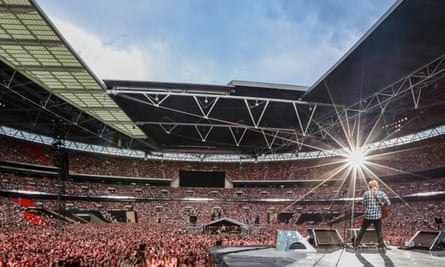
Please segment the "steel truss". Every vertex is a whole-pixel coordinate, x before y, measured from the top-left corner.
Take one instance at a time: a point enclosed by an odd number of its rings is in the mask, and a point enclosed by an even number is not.
[[[68,103],[60,99],[50,92],[47,92],[47,96],[43,99],[36,100],[36,99],[22,91],[21,87],[26,85],[16,80],[17,70],[14,70],[8,79],[5,79],[0,85],[6,89],[12,94],[23,101],[31,104],[31,108],[21,109],[26,110],[27,116],[31,124],[35,127],[41,122],[48,123],[48,120],[43,119],[44,114],[50,115],[55,120],[61,120],[66,124],[68,129],[65,134],[64,139],[69,137],[71,127],[76,127],[94,136],[107,142],[112,143],[117,146],[114,140],[105,136],[104,133],[107,130],[113,130],[105,124],[88,115],[82,110],[80,110],[72,106]],[[96,124],[101,125],[96,129],[92,129],[92,127],[87,125],[90,121],[95,121]],[[31,86],[35,82],[28,81]],[[61,109],[66,114],[62,115]],[[21,84],[18,86],[13,82]]]
[[[394,103],[403,97],[410,95],[412,99],[412,104],[413,110],[418,110],[422,93],[429,85],[433,84],[439,79],[441,79],[441,74],[445,74],[445,54],[435,59],[411,73],[365,98],[360,99],[359,101],[349,106],[335,108],[335,112],[329,114],[318,122],[318,130],[311,133],[316,136],[331,135],[335,127],[341,124],[345,133],[351,137],[359,131],[360,117],[362,115],[376,110],[380,110],[380,116],[375,117],[374,127],[382,119],[389,105]],[[328,85],[325,83],[325,88],[329,91]],[[317,129],[315,126],[313,129]]]
[[[114,87],[105,92],[111,95],[116,95],[160,109],[167,110],[204,120],[195,123],[176,121],[137,121],[136,125],[157,125],[167,134],[173,133],[178,126],[194,128],[201,141],[205,142],[212,131],[218,128],[228,128],[233,138],[232,146],[240,146],[247,131],[253,131],[263,136],[265,146],[271,150],[276,146],[286,143],[296,144],[299,148],[306,146],[317,150],[309,143],[305,143],[305,137],[313,137],[322,140],[331,139],[335,142],[340,143],[332,133],[341,126],[348,136],[352,136],[358,131],[360,115],[379,109],[383,115],[387,106],[408,94],[412,95],[413,109],[419,108],[422,91],[429,84],[434,82],[445,69],[445,55],[442,55],[414,72],[349,106],[336,105],[335,103],[319,103],[297,100],[231,95],[230,91],[213,91],[197,92],[179,88],[175,89],[168,88]],[[267,108],[273,103],[278,103],[284,105],[291,105],[294,111],[296,127],[271,127],[263,125],[263,117],[271,109]],[[246,116],[251,120],[244,123],[219,118],[212,113],[221,103],[220,99],[230,99],[238,105],[244,105],[246,109],[239,112],[247,112]],[[170,107],[165,105],[166,100],[172,96],[188,98],[189,103],[195,103],[197,112],[191,112],[179,107]],[[302,114],[302,110],[310,111],[309,116]],[[261,111],[254,113],[253,109]],[[280,139],[281,144],[277,144]]]
[[[233,146],[240,146],[247,131],[253,131],[263,136],[265,145],[268,149],[272,149],[277,145],[279,140],[300,145],[304,143],[300,139],[308,134],[309,126],[313,124],[314,116],[317,112],[319,107],[323,107],[333,109],[335,105],[323,103],[316,103],[296,100],[232,95],[229,93],[213,92],[209,91],[205,92],[192,92],[182,89],[142,88],[133,88],[116,86],[106,91],[109,95],[115,95],[160,109],[190,116],[203,121],[195,123],[176,121],[136,121],[136,125],[158,125],[167,134],[171,134],[178,126],[194,128],[201,141],[205,142],[210,133],[215,129],[220,128],[227,128],[233,137]],[[273,103],[279,103],[283,105],[291,105],[295,113],[295,120],[298,126],[297,128],[271,127],[263,125],[263,117],[269,111],[268,106]],[[243,117],[247,117],[251,120],[244,123],[220,118],[212,113],[218,105],[222,105],[220,99],[229,99],[237,105],[245,106],[245,110],[240,109],[240,112],[246,112]],[[196,105],[197,112],[191,112],[179,107],[170,107],[165,105],[165,101],[172,96],[187,98],[187,101]],[[310,116],[303,116],[301,110],[310,111]],[[235,134],[235,129],[238,129],[238,134]],[[253,109],[261,111],[255,113]]]

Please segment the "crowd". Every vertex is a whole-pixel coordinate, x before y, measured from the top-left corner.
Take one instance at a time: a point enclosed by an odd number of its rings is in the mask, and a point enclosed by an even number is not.
[[[0,197],[0,212],[2,216],[0,235],[0,250],[4,252],[0,257],[0,266],[128,266],[120,264],[126,261],[135,263],[139,257],[143,257],[148,266],[214,266],[213,259],[209,253],[209,248],[216,245],[216,240],[220,240],[224,246],[275,245],[277,230],[291,229],[298,231],[305,236],[308,228],[335,228],[342,234],[345,228],[358,228],[358,222],[351,226],[348,219],[340,220],[333,225],[323,222],[316,224],[294,224],[301,213],[318,213],[323,210],[340,214],[346,206],[323,204],[306,205],[302,211],[301,206],[291,207],[297,215],[288,223],[268,219],[267,215],[284,209],[283,204],[261,203],[244,203],[220,202],[214,203],[179,201],[160,202],[134,202],[131,208],[138,211],[139,223],[135,224],[116,223],[102,224],[72,224],[64,223],[57,219],[40,213],[35,215],[41,217],[40,223],[31,223],[22,215],[28,209],[5,197]],[[436,230],[443,227],[435,223],[434,218],[443,213],[445,208],[440,200],[424,200],[409,203],[395,202],[389,219],[384,220],[385,240],[394,245],[403,244],[419,230]],[[214,212],[222,217],[229,217],[253,226],[253,230],[248,233],[219,233],[215,234],[187,232],[188,216],[197,214],[199,223],[208,223]],[[96,203],[104,209],[120,208],[123,203],[106,201]],[[57,200],[38,200],[48,207],[57,207]],[[90,201],[72,201],[77,206],[89,208]],[[257,225],[252,218],[261,215]],[[141,250],[141,244],[145,244],[145,249]],[[360,212],[360,207],[356,207],[356,212]],[[69,265],[76,261],[79,265]]]
[[[344,184],[342,179],[332,182],[324,182],[304,183],[296,185],[259,187],[211,188],[190,187],[184,188],[171,187],[156,185],[131,183],[133,182],[121,183],[90,182],[69,180],[64,182],[64,192],[71,195],[92,196],[112,195],[121,196],[127,196],[143,198],[161,198],[165,199],[190,197],[232,200],[284,199],[291,200],[329,200],[334,198],[359,196],[366,188],[366,183],[360,180],[356,181],[356,189],[349,188],[349,183]],[[0,185],[2,189],[15,190],[23,190],[58,194],[60,192],[61,182],[54,177],[38,177],[26,176],[10,173],[4,171],[0,173]],[[417,193],[441,191],[445,190],[445,177],[437,177],[433,179],[428,179],[420,177],[416,179],[389,179],[385,181],[383,186],[390,196],[399,196]]]
[[[135,263],[145,261],[148,266],[212,266],[212,258],[207,248],[214,246],[215,237],[202,234],[193,234],[171,232],[171,226],[164,223],[155,226],[148,224],[80,224],[49,226],[30,225],[25,227],[2,228],[0,235],[1,240],[0,247],[2,251],[0,266],[117,266],[135,266]],[[145,244],[145,249],[140,245]]]
[[[70,171],[76,173],[100,175],[158,178],[175,179],[179,174],[179,170],[223,171],[233,180],[303,180],[324,179],[332,176],[332,170],[344,165],[344,158],[303,159],[292,161],[266,162],[257,163],[251,162],[223,163],[190,162],[155,160],[147,160],[136,158],[113,156],[75,151],[69,151],[69,163]],[[442,167],[445,160],[445,140],[442,136],[396,147],[372,152],[370,156],[372,163],[367,166],[379,176],[393,175],[421,170]],[[4,136],[0,136],[0,160],[5,160],[48,165],[52,164],[53,147],[27,142]],[[332,178],[339,178],[344,173],[340,172]]]
[[[2,224],[0,232],[0,249],[3,253],[0,259],[0,266],[124,266],[123,262],[136,262],[141,256],[148,266],[214,266],[213,260],[208,249],[216,245],[216,240],[222,240],[223,244],[228,246],[267,245],[273,246],[276,238],[267,231],[255,231],[248,234],[218,233],[219,234],[193,233],[185,232],[186,226],[185,217],[199,210],[206,211],[206,217],[211,217],[216,208],[222,211],[217,212],[218,216],[229,216],[238,218],[236,212],[232,210],[237,204],[226,206],[222,203],[218,203],[219,207],[198,203],[192,204],[192,210],[184,208],[185,202],[177,203],[173,202],[135,203],[133,208],[139,211],[139,224],[110,223],[97,225],[93,224],[70,224],[61,222],[55,218],[47,217],[37,224],[27,221],[23,214],[27,209],[9,198],[0,197],[2,218],[7,218]],[[46,207],[57,207],[57,200],[38,200]],[[104,210],[121,204],[105,201],[100,203]],[[271,224],[270,229],[277,228],[279,224]],[[81,202],[75,202],[76,206],[83,206]],[[80,263],[77,265],[68,265],[74,262]],[[162,209],[155,209],[163,204]],[[146,249],[140,248],[143,243]],[[261,209],[261,204],[256,207]],[[162,215],[156,216],[157,212]]]
[[[63,202],[65,209],[74,209],[82,211],[97,210],[104,214],[111,210],[133,210],[137,212],[138,224],[120,223],[112,219],[111,223],[99,224],[67,223],[35,207],[42,207],[56,211],[61,208],[61,201],[40,198],[12,197],[0,196],[0,267],[7,266],[140,266],[135,263],[143,261],[149,266],[215,266],[214,260],[209,253],[209,247],[215,246],[218,239],[226,246],[265,245],[275,246],[277,229],[295,229],[305,236],[308,228],[335,228],[342,234],[345,228],[359,228],[358,218],[351,224],[347,217],[352,211],[359,216],[363,209],[357,201],[354,205],[325,201],[337,198],[360,196],[366,188],[366,182],[357,179],[354,189],[339,176],[329,183],[316,181],[332,174],[332,169],[340,166],[336,159],[312,159],[295,161],[260,163],[198,163],[157,161],[108,156],[69,151],[70,171],[84,174],[88,174],[175,179],[180,170],[210,170],[225,171],[232,180],[304,180],[308,182],[281,186],[230,188],[177,188],[129,182],[112,184],[101,181],[87,182],[68,180],[64,182],[64,193],[73,196],[84,196],[83,200],[70,199]],[[443,167],[445,160],[445,142],[441,136],[399,148],[377,151],[380,155],[369,167],[384,178],[382,187],[394,201],[389,219],[384,220],[385,240],[396,245],[403,244],[419,230],[435,230],[443,228],[433,219],[444,215],[445,207],[441,199],[411,199],[406,203],[400,196],[409,194],[444,191],[445,177],[430,178],[410,176],[393,179],[387,176],[412,171]],[[0,136],[0,160],[20,162],[42,165],[52,165],[53,148]],[[19,190],[27,192],[60,193],[60,181],[53,177],[25,175],[2,169],[0,173],[0,190]],[[238,221],[251,227],[248,232],[237,233],[219,232],[215,234],[187,231],[192,216],[198,218],[193,224],[204,225],[216,219],[227,217]],[[303,214],[328,214],[330,219],[312,223],[295,224]],[[125,196],[138,197],[140,201],[100,201],[94,196]],[[291,219],[284,221],[279,219],[278,215],[285,212],[292,213]]]

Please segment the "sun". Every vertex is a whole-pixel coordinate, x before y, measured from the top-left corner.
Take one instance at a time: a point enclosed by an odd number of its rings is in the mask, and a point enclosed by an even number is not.
[[[364,151],[360,148],[355,148],[357,149],[352,149],[347,155],[347,163],[351,168],[358,169],[362,168],[366,163],[366,152]]]

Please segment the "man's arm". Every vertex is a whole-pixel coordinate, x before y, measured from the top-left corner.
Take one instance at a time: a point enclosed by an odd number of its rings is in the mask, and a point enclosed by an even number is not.
[[[385,205],[387,206],[391,205],[391,202],[389,198],[386,193],[382,192],[383,199],[382,199]]]

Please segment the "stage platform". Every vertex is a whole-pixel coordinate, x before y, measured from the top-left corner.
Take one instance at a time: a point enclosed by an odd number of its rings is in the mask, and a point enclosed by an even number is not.
[[[295,250],[277,251],[275,247],[215,247],[211,249],[212,254],[217,258],[218,266],[237,267],[258,267],[262,266],[273,267],[285,267],[302,266],[309,267],[313,266],[322,267],[350,267],[363,266],[408,267],[412,266],[445,267],[445,250],[433,251],[417,249],[405,249],[397,247],[389,247],[390,249],[385,252],[381,251],[374,247],[366,247],[355,250],[351,248],[335,247],[317,247],[315,252],[310,252]]]

